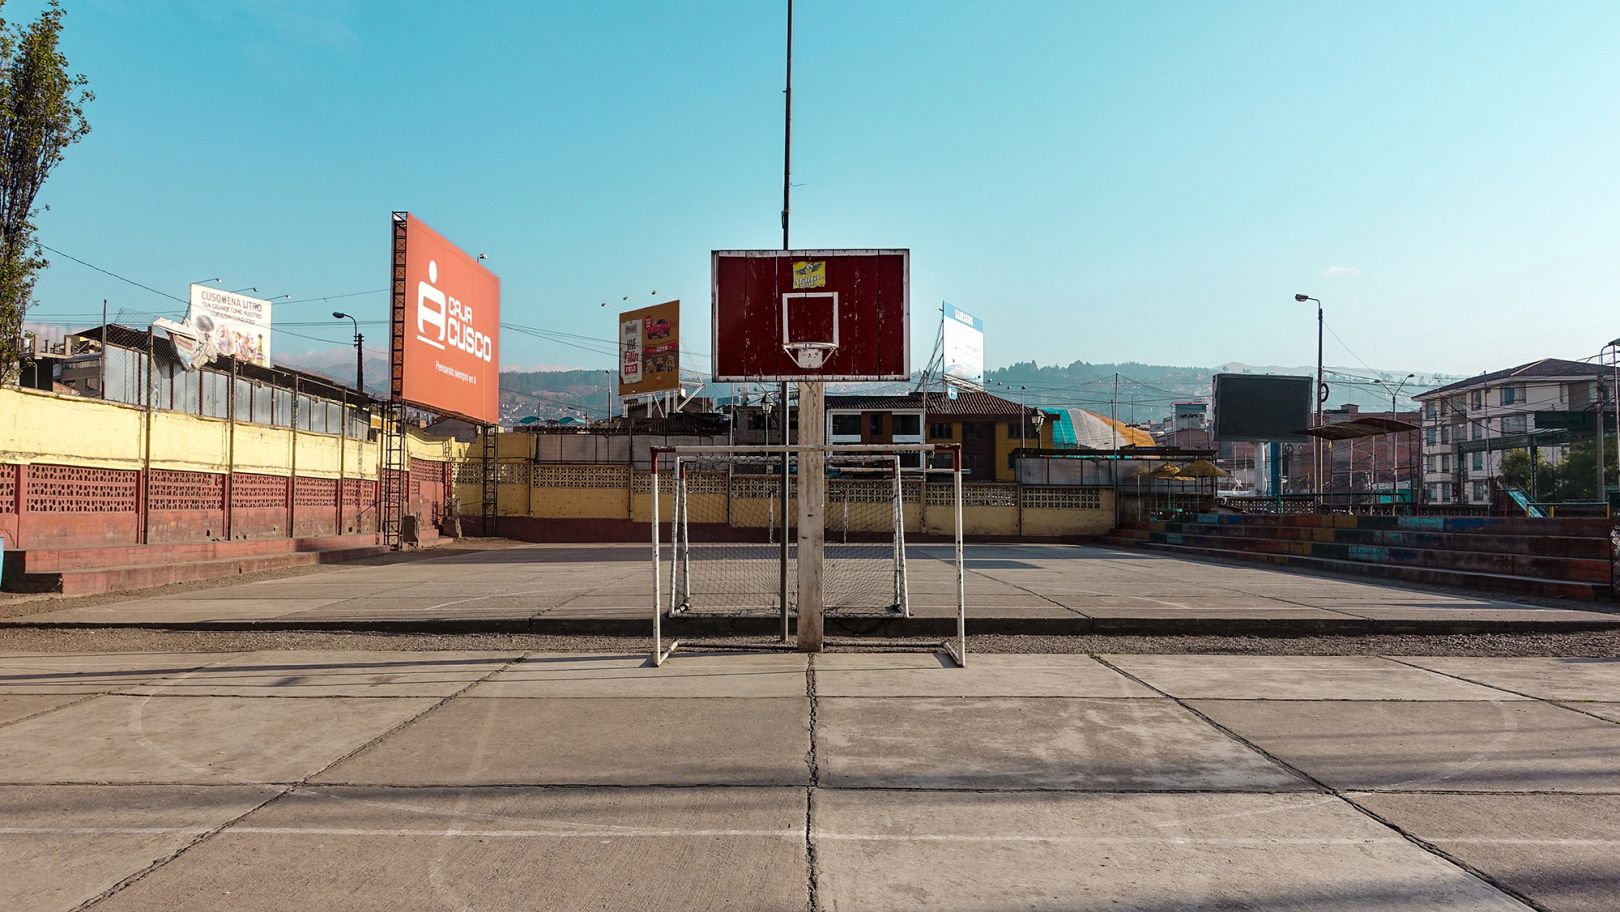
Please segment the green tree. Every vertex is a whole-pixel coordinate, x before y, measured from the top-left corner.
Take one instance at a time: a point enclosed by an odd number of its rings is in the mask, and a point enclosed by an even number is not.
[[[1559,484],[1559,469],[1540,457],[1533,471],[1529,451],[1525,449],[1516,449],[1503,454],[1500,466],[1499,483],[1504,488],[1522,490],[1526,495],[1539,499],[1545,499]]]
[[[1596,447],[1590,443],[1570,447],[1558,469],[1558,483],[1549,500],[1568,501],[1586,501],[1601,500],[1604,494],[1597,489]],[[1609,437],[1605,442],[1605,484],[1613,484],[1615,477],[1615,450],[1613,438]]]
[[[52,0],[34,21],[17,25],[0,18],[0,381],[13,382],[18,366],[22,322],[33,301],[33,290],[38,272],[48,265],[35,242],[36,199],[45,181],[64,158],[66,149],[90,132],[82,107],[93,99],[85,76],[68,73],[68,61],[58,46],[65,14],[57,0]]]

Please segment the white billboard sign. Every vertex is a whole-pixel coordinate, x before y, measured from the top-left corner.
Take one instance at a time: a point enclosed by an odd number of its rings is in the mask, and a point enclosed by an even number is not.
[[[271,302],[193,283],[190,287],[190,305],[186,321],[197,335],[203,349],[211,354],[216,353],[263,366],[270,366]]]
[[[984,387],[984,356],[983,323],[980,319],[964,312],[948,303],[943,303],[942,349],[943,357],[943,373],[945,378],[978,388]]]

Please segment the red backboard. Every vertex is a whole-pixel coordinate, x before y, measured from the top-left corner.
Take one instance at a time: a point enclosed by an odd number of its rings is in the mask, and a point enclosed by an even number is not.
[[[485,425],[499,422],[499,332],[500,280],[483,265],[407,212],[393,213],[392,298],[392,399],[441,413],[459,416]]]
[[[733,250],[712,252],[712,375],[715,382],[775,381],[809,379],[845,381],[909,380],[909,250],[900,249],[875,250]]]

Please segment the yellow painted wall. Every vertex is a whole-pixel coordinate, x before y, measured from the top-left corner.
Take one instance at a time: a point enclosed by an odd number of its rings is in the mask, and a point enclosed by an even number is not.
[[[573,519],[629,520],[643,524],[650,520],[651,475],[643,471],[634,473],[634,495],[620,479],[626,474],[622,466],[549,464],[543,468],[520,463],[517,478],[530,477],[535,483],[502,482],[497,515],[566,520]],[[1114,520],[1112,492],[1104,489],[1021,488],[1011,484],[979,484],[965,486],[963,514],[966,534],[973,536],[1032,536],[1047,537],[1104,534],[1113,528]],[[693,492],[688,521],[695,523],[729,523],[738,528],[764,528],[774,524],[779,504],[770,498],[735,496],[729,500],[713,481]],[[910,499],[901,505],[908,530],[947,535],[954,527],[954,511],[948,503],[927,506],[927,525],[923,525],[923,505]],[[872,533],[888,527],[889,507],[883,503],[850,501],[849,530]],[[843,527],[844,511],[834,486],[826,517],[830,535]],[[482,490],[476,483],[457,485],[464,511],[475,512]],[[668,522],[675,503],[666,475],[661,486],[660,519]],[[1053,497],[1087,506],[1031,506],[1025,502],[1029,491],[1043,492],[1033,502],[1050,504]],[[797,515],[797,500],[789,500],[790,513]]]
[[[137,469],[146,466],[146,410],[137,406],[31,390],[0,388],[0,463],[48,464]],[[221,473],[230,468],[245,473],[288,475],[294,470],[294,431],[286,428],[239,422],[234,425],[226,420],[155,409],[152,413],[150,464],[154,468]],[[376,477],[381,457],[379,442],[359,441],[329,434],[297,431],[296,473],[318,477]],[[411,457],[447,461],[463,458],[466,445],[412,431],[408,446]]]
[[[35,463],[137,469],[143,466],[145,411],[138,407],[28,390],[0,387],[0,461],[19,464]]]
[[[1024,506],[1022,515],[1023,535],[1032,536],[1105,535],[1114,528],[1114,491],[1098,489],[1099,505],[1096,509],[1046,508]]]

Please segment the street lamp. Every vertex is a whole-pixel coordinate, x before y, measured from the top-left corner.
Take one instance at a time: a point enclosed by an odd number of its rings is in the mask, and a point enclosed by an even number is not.
[[[363,351],[362,347],[363,337],[358,328],[358,320],[352,316],[341,312],[333,312],[332,316],[336,319],[350,319],[353,324],[354,332],[354,344],[356,351],[356,363],[355,386],[358,392],[363,396],[365,392],[363,384]]]
[[[1020,449],[1026,446],[1025,434],[1028,418],[1028,412],[1025,404],[1026,394],[1026,387],[1022,385],[1019,387],[1020,393],[1020,410],[1021,414],[1020,429]]]
[[[1374,382],[1389,390],[1391,395],[1391,420],[1398,420],[1397,401],[1400,390],[1410,381],[1415,379],[1415,374],[1409,373],[1393,388],[1381,378],[1375,378]],[[1394,438],[1392,438],[1391,464],[1392,482],[1392,494],[1398,501],[1398,450]],[[1415,495],[1416,481],[1414,477],[1411,481]]]
[[[1302,293],[1296,293],[1293,298],[1300,303],[1315,302],[1317,306],[1318,335],[1316,384],[1314,393],[1315,407],[1315,426],[1319,428],[1323,425],[1323,388],[1324,384],[1323,355],[1323,311],[1322,302],[1318,299]],[[1319,440],[1313,439],[1312,448],[1315,455],[1315,474],[1312,485],[1320,491],[1321,486],[1320,481],[1322,466],[1322,450]]]

